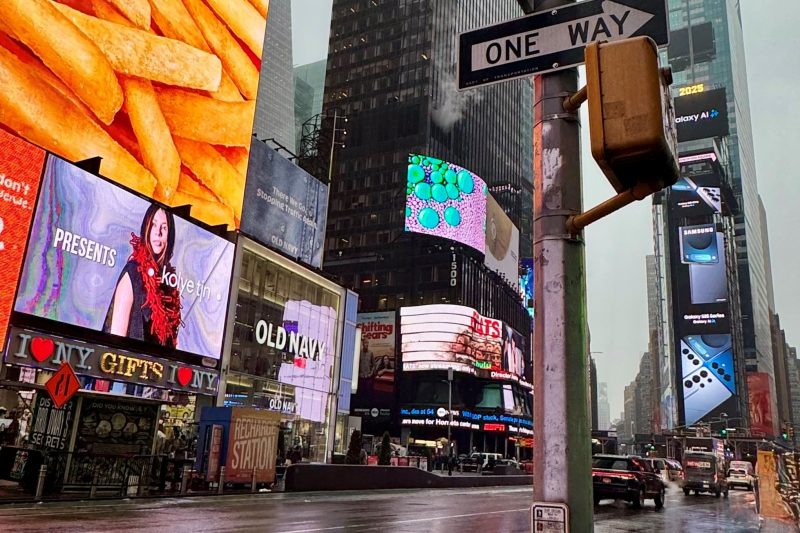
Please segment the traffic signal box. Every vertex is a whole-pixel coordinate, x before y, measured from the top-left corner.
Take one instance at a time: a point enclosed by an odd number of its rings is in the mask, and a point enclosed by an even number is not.
[[[671,70],[660,68],[656,43],[647,36],[606,43],[593,42],[586,47],[585,56],[592,155],[618,194],[632,189],[639,199],[675,183],[679,176],[677,157],[677,142],[673,104],[669,88],[672,82]]]

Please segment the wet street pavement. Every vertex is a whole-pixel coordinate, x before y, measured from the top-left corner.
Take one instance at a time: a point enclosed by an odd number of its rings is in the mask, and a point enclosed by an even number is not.
[[[0,531],[77,533],[102,532],[230,532],[321,533],[343,531],[373,531],[414,533],[530,532],[529,508],[533,497],[531,489],[515,487],[487,489],[413,490],[365,492],[274,494],[214,497],[196,497],[154,500],[53,503],[38,505],[10,505],[0,507]],[[788,525],[771,523],[760,525],[755,513],[752,493],[734,490],[729,499],[708,496],[684,496],[682,492],[672,490],[663,510],[656,510],[651,501],[639,512],[620,502],[604,501],[595,510],[595,532],[637,531],[644,532],[724,531],[729,532],[767,531],[783,533],[797,530]]]

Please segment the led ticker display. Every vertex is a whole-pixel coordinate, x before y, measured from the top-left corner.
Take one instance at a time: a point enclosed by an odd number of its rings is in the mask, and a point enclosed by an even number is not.
[[[6,331],[20,272],[32,216],[34,211],[45,155],[44,151],[0,129],[0,285],[3,289],[0,299],[0,343],[5,341]]]
[[[524,382],[529,381],[529,358],[523,350],[525,345],[522,336],[500,320],[482,316],[471,308],[455,305],[441,304],[401,308],[401,346],[403,370],[412,371],[453,369],[457,371],[494,379],[505,379]]]
[[[148,201],[52,155],[47,161],[15,306],[17,312],[182,351],[219,360],[227,310],[234,251],[232,243],[194,224],[175,216],[166,208]]]
[[[405,220],[405,231],[437,236],[453,240],[471,247],[481,252],[485,252],[487,200],[488,190],[484,181],[472,172],[457,165],[428,156],[412,154],[408,160]]]
[[[11,0],[0,3],[0,16],[4,31],[0,33],[0,79],[4,80],[0,100],[0,124],[28,140],[71,161],[102,156],[101,172],[119,183],[167,205],[192,205],[192,215],[210,224],[239,225],[266,23],[268,2],[183,0],[179,1],[52,2],[47,0]]]

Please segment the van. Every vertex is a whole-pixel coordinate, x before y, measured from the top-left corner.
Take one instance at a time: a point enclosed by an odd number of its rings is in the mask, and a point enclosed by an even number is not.
[[[727,474],[727,482],[730,488],[737,486],[744,487],[752,492],[754,483],[754,472],[753,465],[746,461],[731,461]]]
[[[697,494],[702,492],[713,493],[717,497],[723,494],[727,497],[729,492],[724,461],[721,457],[709,452],[687,452],[683,457],[684,477],[683,490],[685,495],[689,495],[692,490]]]

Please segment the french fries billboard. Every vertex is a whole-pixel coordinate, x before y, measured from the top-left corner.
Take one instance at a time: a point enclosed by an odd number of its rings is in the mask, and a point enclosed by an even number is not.
[[[192,205],[192,215],[209,224],[239,227],[269,0],[3,0],[0,4],[0,126],[71,161],[102,156],[101,173],[119,183],[168,205]]]

